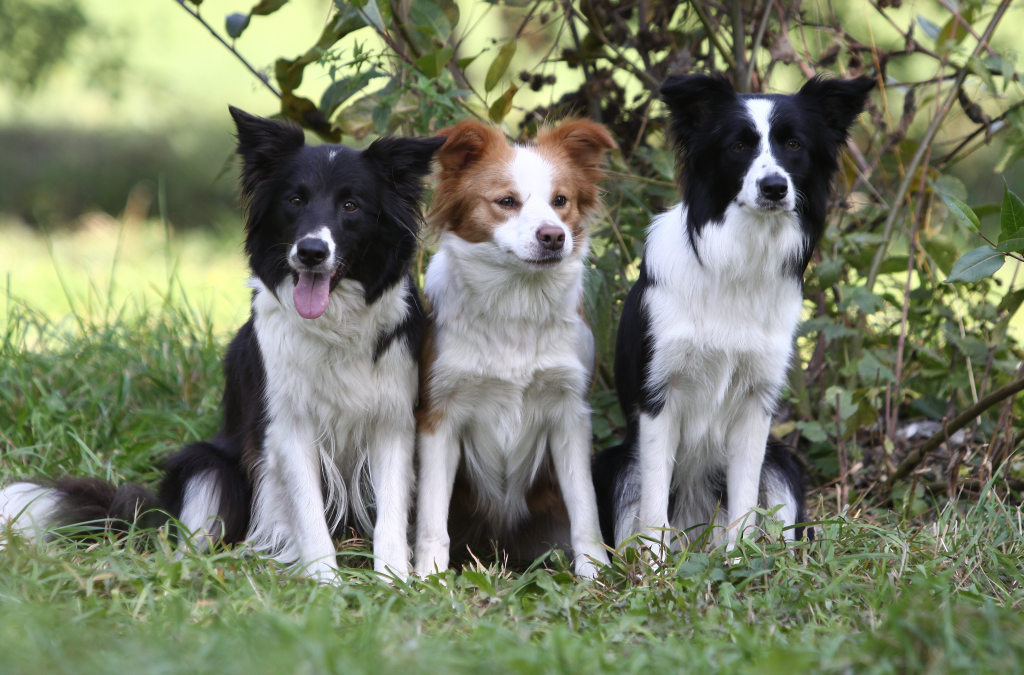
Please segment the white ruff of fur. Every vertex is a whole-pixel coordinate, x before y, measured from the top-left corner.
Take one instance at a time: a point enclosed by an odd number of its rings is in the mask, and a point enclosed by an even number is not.
[[[586,399],[593,359],[592,335],[576,310],[582,300],[583,248],[553,269],[532,270],[505,263],[501,254],[446,233],[426,275],[425,291],[434,312],[436,359],[431,370],[433,390],[449,401],[446,424],[462,429],[464,456],[471,477],[492,524],[509,529],[527,515],[525,495],[546,456],[548,427],[556,405],[561,414],[590,415]]]
[[[257,549],[268,551],[283,561],[301,561],[315,571],[336,566],[330,532],[350,513],[366,532],[374,531],[376,566],[404,575],[409,564],[406,538],[407,506],[411,491],[415,425],[413,411],[417,395],[417,366],[410,354],[395,342],[373,363],[373,355],[379,336],[396,328],[406,317],[406,285],[401,281],[367,308],[361,283],[343,279],[330,295],[329,305],[320,319],[301,319],[291,302],[293,282],[288,278],[273,294],[257,280],[253,280],[255,329],[264,360],[268,414],[265,451],[257,471],[253,515],[248,535]],[[376,526],[369,510],[384,483],[402,492],[389,504],[378,504]],[[401,532],[381,532],[379,527],[394,529],[396,520],[402,520]],[[326,503],[320,493],[323,483]]]

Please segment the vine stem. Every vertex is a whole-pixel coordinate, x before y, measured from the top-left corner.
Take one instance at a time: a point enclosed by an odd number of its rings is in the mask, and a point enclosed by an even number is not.
[[[898,188],[883,229],[882,241],[874,256],[866,281],[866,291],[872,291],[893,234],[894,226],[902,207],[902,203],[913,180],[915,172],[927,152],[928,152],[940,126],[949,112],[969,71],[966,63],[959,71],[945,100],[919,144],[918,149],[905,171],[904,176]],[[971,58],[976,57],[987,43],[1011,3],[1011,0],[1002,0],[972,53]]]
[[[269,81],[268,77],[254,68],[235,48],[216,32],[212,26],[208,23],[196,12],[189,8],[186,4],[186,0],[175,0],[181,7],[198,21],[226,48],[239,59],[243,65],[267,87],[274,95],[280,99],[282,95]]]

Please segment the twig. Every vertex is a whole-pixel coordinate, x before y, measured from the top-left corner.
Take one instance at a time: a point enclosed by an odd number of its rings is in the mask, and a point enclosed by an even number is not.
[[[1024,101],[1021,101],[1009,107],[1002,115],[991,120],[988,125],[982,125],[969,135],[959,144],[936,164],[936,168],[944,168],[958,152],[964,148],[969,142],[988,129],[996,122],[1006,120],[1010,113],[1024,107]],[[999,133],[1011,125],[1005,125],[999,129],[992,132],[993,136]]]
[[[900,212],[902,203],[913,179],[915,172],[926,152],[929,152],[933,140],[950,109],[969,71],[966,65],[960,69],[947,97],[919,144],[918,149],[905,171],[903,179],[898,188],[883,230],[882,239],[873,259],[866,281],[866,291],[872,291],[893,233],[893,227]],[[1011,3],[1011,0],[1002,0],[975,49],[972,53],[972,57],[977,56],[983,45],[987,43],[999,22]]]
[[[723,57],[731,70],[736,71],[736,63],[731,53],[712,24],[709,16],[705,14],[702,0],[695,0],[691,3],[707,33],[709,38]]]
[[[733,57],[735,62],[734,77],[736,88],[740,93],[747,93],[749,89],[749,79],[746,71],[747,61],[746,63],[745,42],[746,34],[742,0],[732,0],[730,7],[730,12],[733,29]]]
[[[771,12],[774,5],[771,0],[766,0],[764,13],[761,19],[755,39],[752,45],[749,67],[746,72],[746,91],[750,90],[757,53],[761,46]]]
[[[602,41],[603,44],[614,52],[615,56],[635,75],[640,79],[653,91],[657,91],[661,84],[648,73],[631,62],[605,35],[602,29],[594,24],[589,23],[585,17],[581,14],[571,4],[567,3],[567,6],[578,19]]]
[[[954,433],[962,428],[996,404],[1024,389],[1024,378],[1020,378],[988,395],[949,422],[946,428],[930,437],[924,444],[909,453],[897,468],[890,479],[890,484],[905,477],[916,468],[925,457],[941,445],[945,439],[946,433]]]
[[[269,81],[268,77],[264,74],[258,71],[226,41],[196,12],[189,8],[186,4],[185,0],[175,0],[181,7],[190,14],[205,27],[209,32],[241,61],[250,72],[254,75],[276,96],[280,99],[282,95]]]

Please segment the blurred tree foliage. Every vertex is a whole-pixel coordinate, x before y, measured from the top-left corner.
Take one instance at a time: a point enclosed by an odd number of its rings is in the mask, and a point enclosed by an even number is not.
[[[280,113],[334,143],[387,133],[430,134],[466,115],[503,123],[516,111],[512,138],[528,138],[543,121],[583,114],[608,125],[620,146],[611,159],[604,217],[595,225],[587,284],[588,311],[600,354],[594,395],[596,446],[614,444],[624,426],[613,383],[614,333],[623,297],[635,278],[649,218],[678,199],[674,155],[666,140],[658,87],[669,73],[723,72],[741,92],[770,92],[815,75],[875,77],[879,85],[850,142],[824,238],[805,278],[805,312],[787,398],[772,433],[792,445],[817,483],[836,485],[839,504],[864,496],[915,511],[925,491],[976,490],[995,475],[1001,490],[1020,490],[1024,464],[1014,460],[1024,410],[1000,389],[998,402],[950,437],[920,462],[912,452],[928,437],[943,433],[943,423],[1019,376],[1022,351],[1007,329],[1024,298],[1018,277],[1024,234],[1011,190],[1000,204],[966,205],[967,191],[948,169],[988,144],[1000,145],[996,170],[1005,171],[1024,154],[1024,113],[1015,53],[993,49],[989,39],[1006,18],[1010,0],[936,0],[929,14],[895,19],[900,0],[789,2],[770,0],[522,0],[456,4],[453,0],[339,0],[318,41],[303,54],[279,58],[268,75],[252,69],[281,100]],[[226,45],[242,49],[250,20],[269,21],[286,0],[260,0],[249,13],[225,17]],[[564,78],[579,83],[544,106],[525,109],[518,103],[522,90],[542,91]],[[332,78],[316,101],[298,94],[307,65],[326,65]],[[879,44],[872,25],[900,36]],[[997,279],[992,276],[1008,256],[1014,271]],[[199,19],[199,2],[176,1]],[[912,477],[892,486],[892,475]]]
[[[87,57],[86,69],[90,84],[102,87],[116,96],[120,90],[120,76],[124,66],[123,58],[104,30],[90,24],[78,0],[0,0],[0,83],[10,87],[19,94],[27,94],[37,89],[58,66],[68,60],[74,53],[77,42],[87,38],[96,48]]]

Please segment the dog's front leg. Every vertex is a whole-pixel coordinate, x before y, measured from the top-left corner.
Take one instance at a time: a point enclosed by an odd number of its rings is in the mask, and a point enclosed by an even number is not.
[[[591,472],[591,428],[589,411],[581,415],[578,411],[566,411],[565,415],[553,424],[550,439],[550,448],[559,484],[569,514],[571,543],[575,557],[574,566],[577,575],[587,578],[594,578],[597,574],[597,564],[608,565],[608,554],[603,546],[594,487]]]
[[[436,572],[442,572],[448,568],[450,541],[448,529],[448,518],[455,475],[458,467],[460,448],[458,438],[453,429],[443,426],[429,432],[421,432],[418,437],[419,477],[417,488],[417,535],[415,557],[415,568],[417,576],[424,577]]]
[[[396,576],[404,581],[409,575],[409,549],[408,540],[409,500],[413,484],[413,458],[415,442],[414,423],[411,419],[406,429],[380,434],[370,446],[370,464],[376,504],[376,519],[373,538],[374,567],[377,572]]]
[[[657,415],[641,413],[639,429],[640,499],[639,517],[640,533],[654,543],[648,542],[655,557],[660,559],[663,555],[662,546],[670,543],[668,530],[670,526],[668,512],[672,476],[680,439],[681,427],[679,417],[666,405]]]
[[[727,533],[727,550],[733,549],[737,538],[753,532],[756,528],[756,517],[750,513],[758,504],[758,499],[761,473],[770,427],[771,417],[760,397],[752,393],[744,403],[728,435],[729,460],[726,475],[728,502],[728,518],[732,524]]]
[[[291,540],[284,548],[297,551],[299,561],[306,573],[320,581],[331,581],[337,568],[336,552],[326,520],[321,481],[320,457],[312,433],[313,426],[304,420],[289,424],[276,419],[267,428],[268,469],[276,484],[277,498],[283,507],[285,526],[283,536]]]

